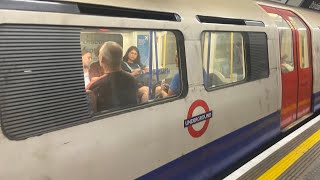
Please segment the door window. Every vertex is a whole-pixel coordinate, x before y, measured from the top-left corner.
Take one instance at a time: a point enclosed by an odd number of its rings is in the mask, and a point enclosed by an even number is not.
[[[293,51],[292,35],[292,31],[290,27],[287,23],[282,17],[278,15],[273,13],[269,13],[270,16],[272,17],[278,28],[279,33],[280,53],[280,57],[281,69],[282,73],[286,73],[291,72],[294,70]]]
[[[290,16],[289,19],[292,24],[298,32],[298,48],[300,63],[300,68],[302,69],[307,68],[310,66],[309,62],[309,55],[308,38],[308,34],[306,26],[303,24],[299,18]]]

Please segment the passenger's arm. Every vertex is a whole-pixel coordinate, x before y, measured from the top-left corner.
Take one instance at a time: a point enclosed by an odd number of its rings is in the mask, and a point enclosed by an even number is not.
[[[97,98],[94,92],[90,90],[87,90],[87,93],[89,97],[89,103],[93,112],[97,112]]]
[[[134,76],[141,74],[141,71],[143,70],[139,69],[134,69],[130,74]]]
[[[149,72],[149,68],[146,66],[144,69],[144,73],[145,73]]]
[[[161,90],[162,97],[165,97],[169,95],[163,90]]]
[[[176,94],[169,88],[168,93],[164,90],[161,90],[162,97],[173,96]]]
[[[286,64],[285,62],[284,66],[288,71],[289,72],[293,71],[294,67],[289,64]]]
[[[141,73],[141,69],[133,69],[131,72],[131,68],[130,70],[123,62],[121,65],[122,70],[128,73],[133,76],[135,76]]]
[[[174,96],[175,94],[169,87],[168,94],[166,95],[170,96]]]
[[[164,97],[168,96],[168,94],[164,89],[162,86],[159,86],[155,88],[155,94],[157,95],[161,94],[162,97]]]

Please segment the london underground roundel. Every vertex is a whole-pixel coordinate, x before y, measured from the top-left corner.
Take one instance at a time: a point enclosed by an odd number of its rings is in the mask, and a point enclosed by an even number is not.
[[[187,119],[185,120],[184,121],[184,128],[188,128],[188,131],[191,136],[195,138],[202,136],[204,134],[208,127],[210,118],[212,117],[212,111],[210,111],[208,106],[206,102],[202,100],[195,100],[191,105],[188,111]],[[199,130],[195,130],[193,127],[193,125],[203,121],[205,121],[202,128]],[[192,114],[197,107],[199,107],[203,108],[204,112],[204,113],[197,115]]]

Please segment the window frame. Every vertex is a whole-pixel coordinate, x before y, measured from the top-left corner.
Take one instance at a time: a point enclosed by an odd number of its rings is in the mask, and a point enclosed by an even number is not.
[[[311,41],[312,41],[310,32],[309,32],[307,24],[297,16],[289,16],[288,19],[288,21],[292,24],[294,32],[295,31],[296,31],[295,34],[296,37],[298,42],[297,45],[297,57],[299,62],[297,64],[297,68],[298,66],[301,70],[302,69],[310,68],[312,61],[312,56],[310,52],[311,46]],[[307,57],[308,59],[308,66],[306,67],[302,67],[302,63],[301,59],[306,59],[303,57]],[[305,35],[304,39],[306,38],[307,40],[307,48],[303,47],[303,49],[303,50],[301,48],[305,45],[305,41],[301,41],[303,36],[301,32],[305,32]],[[305,50],[308,54],[307,56],[303,55],[305,56],[300,55],[302,54],[301,49],[302,51]],[[303,31],[300,30],[301,26],[299,25],[302,25],[304,29]],[[304,52],[303,53],[304,55]],[[305,63],[305,60],[304,61]]]
[[[239,81],[225,84],[219,86],[211,87],[207,87],[205,82],[203,82],[203,85],[206,91],[209,92],[218,90],[235,86],[239,85],[258,80],[265,79],[265,78],[262,78],[254,80],[250,80],[248,76],[250,72],[249,68],[250,62],[247,57],[249,57],[250,51],[249,37],[249,33],[263,33],[266,37],[266,45],[267,47],[266,52],[268,55],[268,75],[266,78],[269,78],[270,74],[269,47],[268,40],[268,36],[266,32],[264,31],[247,31],[243,30],[241,31],[221,30],[204,30],[201,32],[200,41],[202,50],[201,52],[202,70],[205,70],[204,69],[203,62],[204,64],[203,60],[204,38],[205,38],[204,34],[208,32],[214,33],[217,32],[232,33],[230,32],[237,33],[241,33],[242,35],[244,47],[244,53],[245,73],[245,78]],[[203,77],[203,81],[209,77],[208,75],[207,77]],[[203,74],[204,76],[204,71]]]
[[[271,14],[274,15],[276,15],[282,19],[285,24],[286,24],[289,29],[287,30],[290,30],[291,34],[291,45],[290,43],[291,50],[291,54],[293,66],[293,70],[291,71],[286,72],[282,70],[282,68],[280,67],[282,75],[283,74],[285,74],[290,73],[296,70],[295,64],[296,65],[295,61],[294,52],[294,37],[295,35],[291,26],[292,24],[285,19],[284,17],[279,14],[277,14],[273,12],[268,12],[268,15],[271,16]],[[277,30],[279,35],[279,41],[281,41],[282,36],[280,32],[281,30],[279,29],[284,28],[283,26],[279,28],[278,24],[277,26]],[[280,66],[281,64],[282,51],[281,46],[283,44],[279,43],[280,49]],[[273,18],[275,17],[270,17]]]
[[[215,32],[224,33],[232,33],[230,32],[237,33],[241,33],[243,41],[244,53],[244,57],[245,75],[246,75],[245,78],[239,81],[229,83],[218,86],[212,87],[207,87],[205,81],[203,84],[205,88],[208,92],[217,90],[226,88],[235,86],[250,81],[247,81],[248,77],[247,75],[248,73],[248,69],[247,67],[248,65],[246,57],[247,57],[247,50],[248,44],[244,42],[248,39],[247,35],[245,36],[244,37],[242,33],[248,33],[245,31],[227,31],[221,30],[222,31],[213,30],[215,31],[207,30],[201,32],[201,37],[202,51],[204,48],[204,43],[205,33],[217,33]],[[203,63],[203,50],[201,54],[202,56],[202,65]],[[209,78],[208,74],[206,78],[206,79]],[[203,68],[203,65],[202,66]],[[205,77],[204,78],[205,80]]]
[[[93,29],[106,29],[115,30],[112,32],[116,32],[116,30],[121,30],[144,31],[166,31],[171,32],[175,35],[178,55],[180,60],[178,69],[179,71],[180,79],[181,91],[179,95],[162,98],[161,99],[145,103],[138,104],[134,106],[129,106],[124,108],[111,110],[105,110],[98,112],[94,112],[90,114],[91,121],[94,121],[114,116],[135,111],[146,108],[171,102],[181,99],[185,98],[187,96],[189,87],[188,85],[187,66],[186,62],[185,43],[185,39],[182,32],[178,29],[161,29],[155,28],[151,29],[147,28],[135,28],[103,27],[82,26],[81,28],[86,29],[84,28]],[[89,103],[87,100],[88,105],[89,107]]]

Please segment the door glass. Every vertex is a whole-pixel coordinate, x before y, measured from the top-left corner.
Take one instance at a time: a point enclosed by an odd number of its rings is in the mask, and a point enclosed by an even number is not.
[[[280,53],[281,69],[282,73],[286,73],[290,72],[294,70],[293,51],[292,45],[293,47],[292,38],[292,31],[288,24],[287,23],[282,17],[278,15],[273,13],[269,13],[269,14],[274,20],[278,28],[279,33],[280,47]]]
[[[308,34],[306,26],[302,23],[300,19],[296,17],[289,17],[289,19],[292,24],[296,29],[298,32],[299,37],[298,39],[299,45],[298,43],[298,48],[300,63],[300,68],[308,68],[309,66],[309,55],[308,38]]]

